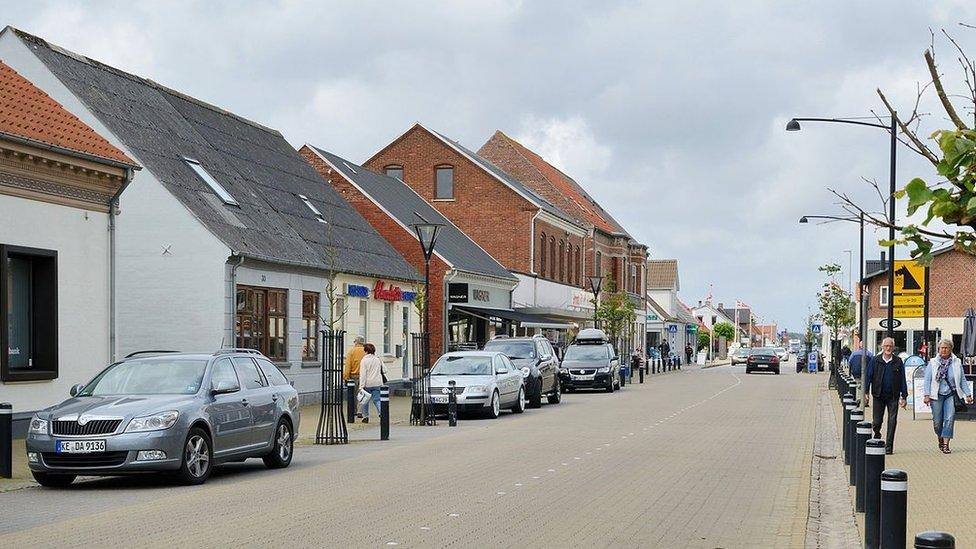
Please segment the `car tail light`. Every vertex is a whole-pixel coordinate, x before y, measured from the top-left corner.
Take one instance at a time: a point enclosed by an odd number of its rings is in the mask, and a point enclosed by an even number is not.
[[[777,364],[779,362],[779,358],[777,356],[773,356],[772,359],[772,363]]]
[[[753,356],[749,356],[747,360],[747,362],[751,363],[755,362],[755,358]]]

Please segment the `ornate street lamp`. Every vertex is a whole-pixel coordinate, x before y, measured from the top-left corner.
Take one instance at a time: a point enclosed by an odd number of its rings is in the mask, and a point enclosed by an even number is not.
[[[431,366],[430,361],[430,281],[429,264],[435,247],[438,234],[443,224],[424,222],[412,225],[420,242],[424,256],[425,264],[424,291],[424,315],[423,330],[424,344],[423,359],[424,363],[419,382],[421,394],[420,403],[420,415],[419,419],[421,424],[427,424],[426,404],[428,397],[427,393],[428,389],[426,379]]]
[[[598,302],[598,298],[600,293],[603,280],[602,276],[590,276],[589,280],[592,291],[594,295],[594,328],[598,327],[597,326],[597,316],[598,310],[597,306]]]

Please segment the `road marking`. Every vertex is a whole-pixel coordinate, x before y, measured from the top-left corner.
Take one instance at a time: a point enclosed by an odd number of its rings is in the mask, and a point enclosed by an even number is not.
[[[532,479],[538,479],[541,477],[537,476],[532,476]]]
[[[458,513],[451,513],[447,516],[452,517],[458,517],[461,515]]]
[[[549,469],[546,471],[551,472],[555,472],[555,469]]]
[[[422,526],[421,525],[420,530],[424,531],[428,531],[432,529],[431,528],[427,526]]]
[[[515,484],[516,487],[520,487],[524,485],[521,483],[515,483]]]
[[[506,492],[502,491],[499,491],[495,493],[498,495],[506,495]]]
[[[389,541],[385,544],[388,546],[395,546],[399,545],[399,543],[395,541]]]

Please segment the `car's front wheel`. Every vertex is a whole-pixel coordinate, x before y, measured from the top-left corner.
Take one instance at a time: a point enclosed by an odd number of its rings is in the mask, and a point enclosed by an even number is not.
[[[514,406],[510,409],[513,413],[520,414],[524,412],[526,408],[526,403],[524,387],[519,389],[519,393]]]
[[[547,400],[549,404],[558,404],[561,400],[561,384],[558,378],[554,382],[553,391],[548,395]]]
[[[210,439],[206,432],[198,427],[194,427],[189,432],[184,445],[181,466],[176,475],[179,482],[186,485],[196,485],[203,484],[210,476],[212,469],[212,451]]]
[[[294,446],[294,440],[290,424],[284,419],[279,421],[274,436],[274,441],[272,451],[267,455],[263,457],[263,461],[268,468],[286,468],[291,463]]]
[[[39,472],[32,472],[32,476],[37,483],[44,487],[53,488],[63,488],[69,486],[75,479],[77,475],[64,475]]]
[[[533,408],[540,408],[542,404],[542,390],[543,382],[541,376],[537,383],[533,383],[536,387],[534,391],[533,391],[529,400],[528,407]]]
[[[613,379],[612,378],[608,379],[608,383],[605,389],[606,393],[613,393],[614,391],[615,385]]]
[[[497,419],[500,414],[500,400],[498,391],[497,390],[492,393],[490,404],[486,412],[486,416],[490,419]]]

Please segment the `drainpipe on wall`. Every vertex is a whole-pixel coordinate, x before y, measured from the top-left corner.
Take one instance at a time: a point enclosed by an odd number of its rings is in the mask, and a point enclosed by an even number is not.
[[[232,348],[236,346],[235,338],[237,334],[233,334],[233,328],[234,324],[233,317],[235,312],[236,300],[236,290],[237,270],[244,262],[245,258],[244,254],[237,252],[232,252],[232,257],[237,255],[238,259],[236,264],[232,266],[231,273],[231,301],[230,305],[231,313],[231,320],[230,324],[232,333],[232,339],[230,347]]]
[[[117,358],[116,293],[116,249],[115,222],[116,212],[121,194],[127,187],[134,177],[134,168],[126,167],[124,181],[118,192],[112,197],[109,203],[109,290],[110,294],[109,299],[110,317],[109,352],[110,360],[113,364]]]

